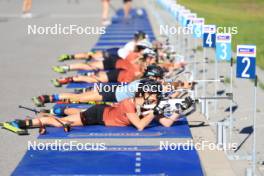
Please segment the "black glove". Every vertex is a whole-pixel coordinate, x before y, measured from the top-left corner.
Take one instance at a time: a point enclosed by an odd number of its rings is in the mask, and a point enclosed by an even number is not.
[[[166,111],[167,113],[169,108],[170,109],[169,107],[171,106],[168,104],[164,105],[166,106],[160,107],[158,104],[154,109],[154,115],[163,115]]]
[[[183,111],[189,108],[193,105],[194,101],[190,98],[192,97],[186,97],[184,101],[182,102],[181,107],[181,108]]]

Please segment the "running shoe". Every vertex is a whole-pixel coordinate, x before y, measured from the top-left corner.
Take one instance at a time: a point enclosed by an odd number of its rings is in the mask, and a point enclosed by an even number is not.
[[[58,61],[61,62],[68,60],[72,59],[71,58],[71,56],[67,54],[62,54],[62,55],[58,57]]]
[[[28,18],[32,18],[33,17],[31,13],[24,13],[20,16],[25,19]]]
[[[32,100],[35,105],[35,106],[39,107],[43,107],[44,106],[44,102],[39,96],[37,97],[33,97]]]
[[[68,71],[62,66],[54,66],[52,67],[53,71],[54,71],[58,73],[65,73]]]
[[[51,81],[54,86],[57,87],[61,87],[62,85],[59,81],[58,79],[52,79]]]

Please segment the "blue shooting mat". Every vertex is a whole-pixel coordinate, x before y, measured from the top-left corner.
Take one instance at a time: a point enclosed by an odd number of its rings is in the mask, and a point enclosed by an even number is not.
[[[98,86],[103,86],[110,85],[108,86],[116,85],[120,85],[123,83],[92,83],[81,82],[77,83],[69,83],[66,88],[70,89],[81,88],[91,88],[96,86],[100,87]],[[123,84],[125,84],[124,82]]]
[[[182,117],[169,128],[161,126],[160,124],[153,122],[146,128],[142,131],[138,131],[135,127],[131,126],[123,127],[108,127],[101,125],[96,125],[81,127],[72,127],[71,131],[67,133],[61,128],[47,127],[47,134],[43,135],[39,135],[38,139],[70,139],[93,138],[192,138],[192,136],[189,128],[188,123],[185,117]],[[78,105],[74,107],[78,108]],[[88,104],[86,107],[90,107]],[[81,106],[84,107],[86,106]]]
[[[94,105],[88,104],[56,104],[52,107],[55,109],[56,108],[65,108],[65,107],[69,108],[73,108],[86,109],[90,108],[90,107]]]
[[[116,12],[116,15],[120,17],[123,17],[124,15],[124,11],[122,9],[118,9]],[[139,10],[134,8],[130,10],[130,15],[133,16],[137,15],[137,10]],[[140,8],[142,11],[142,18],[146,18],[148,15],[145,9],[141,8]]]
[[[116,43],[121,42],[126,44],[127,43],[131,41],[132,39],[131,40],[127,40],[116,38],[103,38],[101,39],[100,37],[97,43],[101,43],[102,42],[103,43],[108,42],[112,42]]]
[[[136,29],[135,26],[133,30],[133,28],[125,27],[120,27],[116,26],[118,27],[110,27],[105,29],[106,33],[109,32],[118,32],[116,31],[120,32],[124,32],[124,31],[128,33],[133,33],[133,34],[138,31],[139,31],[139,30],[138,26]],[[152,28],[150,27],[146,28],[144,30],[145,33],[153,33]],[[143,32],[143,29],[142,30]]]
[[[119,35],[117,34],[124,35],[132,35],[133,37],[133,35],[136,31],[131,32],[133,31],[129,32],[130,31],[108,31],[110,32],[106,31],[107,32],[102,35]],[[153,32],[146,32],[147,35],[152,36],[154,35]]]
[[[107,72],[110,70],[78,70],[77,73],[80,74],[94,73],[98,71],[102,71]]]
[[[115,38],[121,37],[119,38],[124,37],[133,37],[134,33],[128,33],[130,34],[122,33],[106,33],[100,36],[114,37]],[[152,38],[150,37],[155,37],[154,34],[148,34],[148,37]]]
[[[126,41],[122,42],[118,42],[112,41],[113,42],[109,41],[105,42],[106,41],[98,41],[95,46],[110,46],[108,47],[113,46],[113,47],[116,46],[124,46],[127,42]]]
[[[196,150],[190,147],[186,151],[183,147],[179,147],[174,150],[173,149],[165,150],[160,150],[158,146],[106,146],[100,147],[94,146],[92,150],[88,148],[87,150],[77,150],[77,148],[69,151],[65,150],[51,150],[51,148],[47,150],[28,150],[12,174],[14,176],[24,175],[29,176],[66,175],[86,175],[93,176],[97,175],[104,176],[125,176],[132,175],[137,176],[141,175],[156,176],[202,176],[203,174],[200,160]]]
[[[108,27],[104,30],[108,31],[106,32],[110,31],[108,32],[113,31],[125,31],[134,33],[140,30],[144,31],[145,32],[149,33],[153,32],[151,26],[147,27],[132,27],[128,26],[130,27],[118,26],[112,26]]]
[[[121,36],[116,36],[112,37],[114,36],[105,35],[101,35],[101,37],[99,37],[99,40],[122,40],[127,42],[131,41],[134,37],[133,35],[120,37]],[[154,35],[153,37],[148,37],[150,41],[156,40],[155,39]]]

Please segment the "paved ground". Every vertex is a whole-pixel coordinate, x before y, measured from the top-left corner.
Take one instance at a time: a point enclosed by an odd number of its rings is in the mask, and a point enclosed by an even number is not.
[[[13,0],[0,0],[0,36],[1,40],[0,49],[0,78],[1,82],[0,87],[0,100],[1,122],[15,118],[24,118],[25,115],[34,115],[17,108],[19,104],[28,106],[32,106],[30,97],[45,93],[61,92],[64,89],[54,89],[50,83],[50,79],[59,76],[51,71],[51,66],[57,64],[56,57],[63,53],[72,53],[80,51],[87,51],[96,43],[98,36],[94,35],[84,35],[80,36],[76,35],[66,36],[62,35],[58,36],[28,36],[26,32],[28,24],[44,25],[49,25],[58,23],[63,25],[74,24],[93,26],[100,26],[100,1],[88,1],[80,0],[80,4],[75,4],[73,0],[69,5],[68,0],[50,0],[48,1],[34,0],[33,9],[33,13],[37,16],[32,19],[19,19],[21,6],[21,2]],[[31,130],[31,136],[19,137],[16,135],[0,129],[0,137],[2,141],[0,144],[0,175],[9,175],[16,166],[25,152],[27,147],[27,141],[32,141],[36,140],[37,130]],[[251,81],[235,80],[234,88],[235,94],[235,99],[239,106],[238,110],[234,115],[235,119],[234,138],[235,142],[241,143],[247,134],[239,134],[239,131],[243,128],[251,125],[251,115],[250,108],[252,103],[251,92]],[[263,147],[264,143],[260,138],[263,131],[263,117],[264,108],[261,103],[263,102],[264,92],[258,89],[258,115],[257,119],[258,129],[257,133],[258,135],[257,151],[259,152],[258,157],[258,161],[263,161],[264,155]],[[157,33],[160,20],[156,18],[158,13],[165,24],[174,25],[165,12],[158,8],[154,11],[150,11],[151,19]],[[227,106],[227,102],[220,102],[217,112],[210,110],[210,121],[215,122],[228,116],[223,111]],[[246,172],[242,169],[248,164],[244,162],[233,162],[233,167],[237,175],[242,175]],[[239,153],[246,153],[250,152],[251,136],[242,147]],[[219,68],[221,74],[229,74],[224,63]],[[156,140],[149,140],[147,143],[143,141],[137,141],[139,145],[148,144],[157,144]],[[213,66],[208,66],[208,75],[213,75]],[[112,2],[115,7],[121,6],[121,2],[116,0]],[[114,144],[118,145],[117,141],[107,140],[107,144]],[[213,85],[208,85],[208,90],[210,94],[213,89]],[[123,144],[128,144],[135,143],[135,141],[127,140]],[[136,1],[136,6],[142,6],[142,1]],[[152,7],[148,2],[143,4],[145,7]],[[202,54],[198,53],[196,58],[202,58]],[[212,58],[214,54],[210,53],[208,55]],[[263,81],[263,71],[261,73]],[[226,88],[223,84],[221,88]],[[175,40],[174,36],[171,37]]]

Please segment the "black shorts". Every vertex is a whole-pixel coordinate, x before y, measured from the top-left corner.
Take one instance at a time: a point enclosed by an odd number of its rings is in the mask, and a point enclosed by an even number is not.
[[[118,58],[119,56],[118,57],[118,52],[119,48],[109,48],[111,49],[107,49],[103,51],[103,58],[105,59],[109,59]]]
[[[99,93],[102,97],[104,102],[117,102],[116,98],[115,93],[117,86],[105,85],[101,87],[100,88],[98,91]],[[109,91],[109,87],[111,88]]]
[[[110,58],[103,60],[103,65],[105,70],[109,70],[117,68],[116,67],[116,62],[121,58],[116,57],[114,58]]]
[[[117,70],[111,70],[107,72],[106,72],[108,80],[108,82],[118,82],[118,77],[121,70],[119,69],[115,69]]]
[[[103,116],[104,111],[105,107],[109,106],[107,105],[95,105],[89,108],[85,111],[80,113],[81,120],[84,126],[91,125],[104,125]]]

